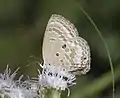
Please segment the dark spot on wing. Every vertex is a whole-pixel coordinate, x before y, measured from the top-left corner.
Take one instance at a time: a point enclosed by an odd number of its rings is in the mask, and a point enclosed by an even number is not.
[[[62,58],[60,61],[61,62],[63,62]]]
[[[59,53],[56,53],[56,56],[59,56]]]
[[[63,68],[63,71],[67,70]]]
[[[65,49],[66,48],[66,44],[62,45],[62,48]]]
[[[50,38],[50,41],[55,41],[57,39],[54,38]]]

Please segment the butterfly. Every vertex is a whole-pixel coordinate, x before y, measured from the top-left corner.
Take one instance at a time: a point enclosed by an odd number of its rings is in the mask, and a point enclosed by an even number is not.
[[[44,36],[42,51],[43,58],[44,62],[43,66],[45,65],[56,66],[60,66],[64,69],[75,74],[76,75],[82,74],[86,74],[90,69],[90,63],[91,59],[90,54],[90,48],[86,40],[81,37],[79,37],[79,34],[75,26],[68,20],[62,16],[61,15],[53,14],[50,18],[48,22]]]

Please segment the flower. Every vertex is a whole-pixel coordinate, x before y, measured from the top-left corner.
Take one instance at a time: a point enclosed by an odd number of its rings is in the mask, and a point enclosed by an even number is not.
[[[1,72],[0,77],[0,96],[3,98],[5,98],[7,95],[7,98],[40,98],[40,94],[37,93],[37,92],[39,89],[35,82],[31,81],[32,80],[27,80],[23,81],[21,80],[23,76],[22,74],[18,80],[14,80],[15,77],[19,68],[12,74],[11,73],[10,67],[9,69],[7,64],[7,67],[3,74]]]
[[[39,81],[39,84],[44,87],[49,88],[53,88],[57,90],[64,90],[69,87],[76,84],[75,82],[76,78],[75,75],[67,71],[67,69],[63,69],[63,67],[61,66],[54,66],[46,65],[48,66],[43,66],[43,69],[41,74],[39,69],[38,72],[39,70],[39,76],[38,74],[39,79],[38,77]]]
[[[11,74],[11,72],[10,67],[9,69],[7,64],[7,67],[3,74],[1,72],[0,77],[0,91],[3,92],[10,89],[11,88],[15,87],[15,84],[14,79],[16,75],[19,68],[15,70],[13,74]]]

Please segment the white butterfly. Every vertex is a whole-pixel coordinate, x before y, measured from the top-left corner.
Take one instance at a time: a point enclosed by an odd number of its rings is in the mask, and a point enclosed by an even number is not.
[[[63,16],[55,14],[53,14],[49,20],[47,26],[44,36],[43,47],[43,56],[44,64],[43,66],[47,65],[54,66],[60,66],[68,71],[72,72],[76,74],[86,74],[90,69],[90,49],[88,45],[87,41],[80,37],[79,38],[78,32],[74,25],[68,20],[63,17]]]

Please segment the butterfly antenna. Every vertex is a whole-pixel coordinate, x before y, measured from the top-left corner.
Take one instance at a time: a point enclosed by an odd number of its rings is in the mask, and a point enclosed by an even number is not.
[[[41,68],[43,68],[42,61],[40,63],[39,60],[41,59],[36,57],[32,55],[30,56],[29,57],[30,60],[32,58],[36,60],[34,62],[38,64],[38,66],[39,64]],[[30,63],[26,65],[27,67],[32,65]]]

